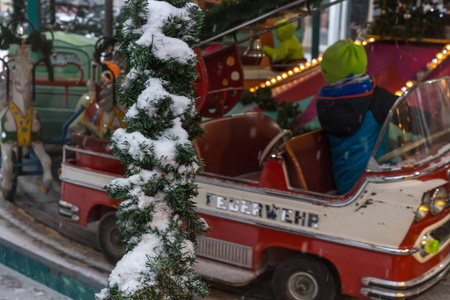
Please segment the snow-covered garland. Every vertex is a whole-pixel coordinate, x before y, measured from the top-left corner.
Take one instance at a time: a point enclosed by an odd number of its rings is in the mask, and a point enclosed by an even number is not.
[[[124,120],[127,129],[118,129],[113,136],[114,152],[128,165],[125,177],[111,182],[107,189],[111,199],[121,199],[118,212],[118,228],[127,243],[127,252],[112,271],[106,288],[96,295],[96,299],[192,299],[194,295],[207,295],[207,288],[193,269],[197,237],[207,231],[207,224],[194,213],[195,203],[189,199],[197,194],[195,176],[199,169],[199,161],[191,141],[202,133],[200,127],[191,121],[196,114],[194,90],[192,84],[196,74],[196,57],[191,47],[196,43],[202,16],[201,10],[195,5],[184,0],[161,1],[129,0],[125,4],[125,13],[128,18],[118,39],[129,66],[129,71],[119,91],[119,101],[130,107]]]

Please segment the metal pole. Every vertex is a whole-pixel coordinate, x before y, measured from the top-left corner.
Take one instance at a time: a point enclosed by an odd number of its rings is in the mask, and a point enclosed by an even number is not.
[[[217,39],[227,35],[256,22],[263,20],[271,15],[287,9],[305,2],[308,0],[298,0],[296,1],[285,5],[258,17],[226,31],[213,37],[208,39],[201,42],[200,45],[206,44]]]
[[[113,0],[105,0],[105,26],[104,37],[107,38],[112,38],[113,36]]]
[[[277,28],[296,21],[301,19],[309,15],[314,15],[318,13],[322,10],[324,10],[338,3],[345,1],[346,0],[337,0],[321,5],[310,11],[302,11],[300,15],[296,17],[290,19],[286,22],[278,25],[270,26],[266,26],[258,28],[258,32],[254,35],[258,36],[276,29]],[[208,39],[200,42],[197,46],[202,46],[231,33],[238,30],[243,28],[250,24],[254,23],[260,20],[264,17],[265,18],[271,15],[275,12],[279,12],[281,8],[280,8],[270,12],[264,15],[247,22],[224,32],[218,35]],[[236,45],[244,42],[251,39],[252,35],[234,42],[225,42],[220,44],[232,45]],[[297,2],[304,2],[305,0],[295,2],[296,5],[300,4]],[[285,10],[285,6],[281,7]],[[294,3],[288,4],[293,5]]]
[[[317,58],[319,55],[320,34],[320,29],[321,13],[320,11],[318,12],[312,16],[312,43],[311,54],[312,58]]]
[[[39,0],[28,0],[28,18],[33,25],[35,29],[39,29],[41,24],[41,1]]]
[[[56,13],[55,0],[50,0],[50,16],[51,14],[50,19],[51,17],[50,21],[50,25],[54,25],[56,22]]]

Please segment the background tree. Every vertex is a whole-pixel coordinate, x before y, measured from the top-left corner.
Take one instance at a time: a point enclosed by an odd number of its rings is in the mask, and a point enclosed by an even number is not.
[[[380,9],[380,14],[375,17],[373,33],[377,35],[401,38],[437,38],[441,39],[445,38],[445,26],[450,24],[450,16],[439,10],[438,2],[426,1],[404,0],[374,0],[375,8]]]
[[[89,0],[82,0],[76,3],[68,1],[46,0],[42,0],[41,3],[42,7],[41,16],[41,25],[44,26],[49,24],[61,26],[61,29],[67,29],[71,32],[83,35],[87,35],[99,37],[104,35],[105,13],[105,5],[93,3]],[[60,17],[64,15],[64,19]]]
[[[14,1],[13,2],[13,9],[11,13],[10,12],[11,18],[12,19],[26,19],[27,3],[27,1],[25,0],[16,0]]]
[[[207,295],[207,288],[193,268],[197,238],[207,230],[206,224],[194,211],[195,203],[190,199],[198,193],[195,178],[200,163],[191,141],[202,134],[202,129],[191,120],[196,115],[195,102],[195,91],[192,84],[196,77],[196,66],[197,58],[191,47],[196,44],[203,14],[197,6],[185,0],[156,1],[150,0],[127,0],[124,9],[125,23],[118,37],[122,52],[128,63],[127,73],[119,90],[119,101],[130,108],[124,120],[127,129],[118,129],[113,136],[114,151],[126,165],[125,178],[114,180],[107,188],[110,198],[121,200],[118,210],[118,228],[126,243],[126,252],[110,275],[107,287],[97,294],[97,299],[192,299],[194,295]]]

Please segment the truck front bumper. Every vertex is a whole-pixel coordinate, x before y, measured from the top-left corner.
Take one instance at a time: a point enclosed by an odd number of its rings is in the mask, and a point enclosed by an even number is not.
[[[446,259],[423,275],[408,281],[396,282],[398,281],[391,281],[370,277],[365,277],[361,279],[364,286],[360,291],[362,295],[372,299],[409,299],[415,297],[429,289],[443,279],[444,279],[450,270],[450,255],[448,255]]]
[[[78,212],[79,214],[79,207],[75,205],[62,200],[60,200],[59,203],[59,209],[58,211],[61,216],[69,219],[75,222],[78,222],[80,218],[79,217]]]

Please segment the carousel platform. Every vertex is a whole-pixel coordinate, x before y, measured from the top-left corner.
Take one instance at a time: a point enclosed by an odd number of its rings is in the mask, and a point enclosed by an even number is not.
[[[36,186],[30,182],[31,178],[20,178],[19,185],[26,188],[19,189],[14,203],[9,202],[0,197],[0,264],[14,270],[28,278],[45,286],[71,299],[78,299],[82,300],[95,298],[95,293],[99,292],[106,284],[109,274],[113,267],[105,260],[100,252],[95,249],[95,232],[89,228],[81,228],[63,220],[57,215],[57,207],[58,191],[54,190],[46,195],[35,193]],[[56,189],[59,184],[53,184]],[[76,240],[85,242],[83,244]]]

